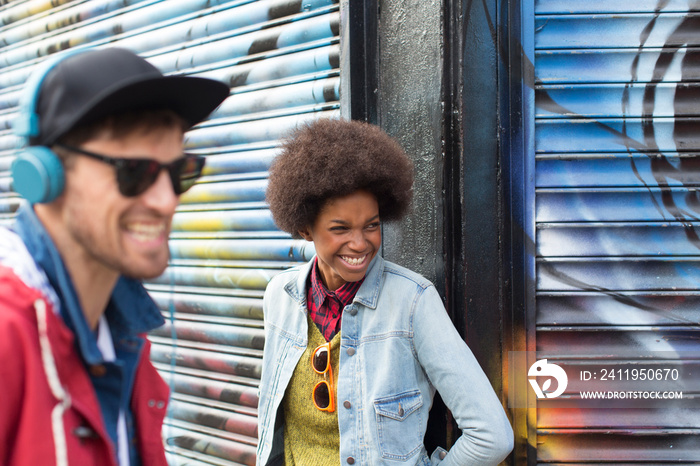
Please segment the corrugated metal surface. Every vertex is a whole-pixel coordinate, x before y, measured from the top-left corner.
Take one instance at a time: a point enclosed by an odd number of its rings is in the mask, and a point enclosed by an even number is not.
[[[700,42],[700,3],[686,0],[587,0],[534,0],[536,200],[536,348],[539,355],[555,359],[563,354],[615,356],[633,351],[640,355],[655,351],[669,354],[700,349],[700,248],[699,225],[700,116],[698,53]],[[536,420],[536,462],[551,464],[696,464],[700,459],[700,418],[695,410],[669,408],[589,409],[538,408]],[[697,361],[681,361],[691,373],[697,373]]]
[[[0,6],[0,223],[10,223],[20,201],[10,188],[9,169],[17,141],[10,131],[21,87],[35,64],[54,51],[90,45],[126,47],[141,54],[166,73],[206,76],[229,83],[233,93],[210,119],[187,134],[187,149],[207,155],[206,175],[183,198],[174,220],[171,242],[172,263],[164,275],[146,285],[169,323],[152,335],[154,362],[175,391],[164,431],[170,464],[255,464],[257,392],[264,341],[262,323],[262,295],[269,278],[281,269],[309,259],[314,252],[309,243],[294,240],[276,229],[264,201],[266,174],[279,139],[303,120],[339,115],[339,6],[336,0],[165,0],[92,0],[84,1],[16,0]]]

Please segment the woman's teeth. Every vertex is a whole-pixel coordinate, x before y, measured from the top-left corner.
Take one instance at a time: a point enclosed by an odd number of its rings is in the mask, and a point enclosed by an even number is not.
[[[341,256],[341,258],[349,264],[353,266],[355,266],[359,265],[363,263],[366,257],[366,255],[358,258],[354,258],[346,256]]]

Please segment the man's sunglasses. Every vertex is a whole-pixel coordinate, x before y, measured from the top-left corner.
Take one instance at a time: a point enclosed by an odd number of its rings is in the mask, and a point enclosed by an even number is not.
[[[68,145],[58,143],[56,146],[75,153],[90,157],[116,167],[116,177],[120,193],[126,197],[133,197],[141,194],[154,184],[163,168],[167,170],[175,193],[179,195],[191,188],[200,176],[205,163],[205,157],[190,154],[186,154],[182,157],[168,164],[162,164],[155,160],[143,158],[119,158],[106,156]]]

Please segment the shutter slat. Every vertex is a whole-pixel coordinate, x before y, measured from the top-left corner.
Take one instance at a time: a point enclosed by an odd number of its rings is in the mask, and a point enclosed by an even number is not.
[[[229,381],[211,380],[203,376],[193,376],[185,374],[175,373],[177,374],[166,374],[165,378],[167,382],[172,382],[174,388],[179,394],[186,395],[196,399],[201,399],[230,404],[232,410],[245,411],[251,414],[257,411],[258,398],[257,394],[258,388],[244,385],[240,385]]]
[[[76,28],[68,27],[63,27],[55,31],[51,31],[11,46],[5,51],[0,53],[0,64],[10,66],[48,55],[65,48],[67,43],[71,47],[75,47],[104,42],[112,42],[118,40],[120,36],[137,34],[157,29],[169,23],[188,19],[187,15],[194,17],[213,4],[226,3],[227,0],[168,0],[162,1],[116,15],[109,15],[105,20],[98,19]]]
[[[261,61],[240,64],[229,68],[205,70],[201,76],[217,79],[228,84],[233,88],[244,86],[260,85],[262,83],[289,83],[306,81],[310,79],[317,79],[325,77],[324,72],[334,74],[339,62],[339,47],[335,45],[328,47],[324,47],[308,50],[293,54],[277,56],[273,55]]]
[[[540,120],[537,125],[536,147],[538,152],[603,152],[650,151],[672,152],[678,150],[693,150],[700,147],[700,137],[695,128],[697,120],[689,118],[650,118],[642,120],[638,118],[591,120],[590,119],[570,120],[558,119]],[[655,138],[651,141],[645,138],[645,126],[653,125]]]
[[[170,347],[154,344],[152,347],[152,359],[162,364],[170,364],[174,357],[176,361],[176,370],[182,367],[204,371],[221,373],[230,375],[245,379],[260,379],[261,359],[259,358],[214,352],[182,347],[178,347],[174,350]]]
[[[640,53],[636,49],[578,50],[573,52],[558,50],[537,51],[535,59],[537,63],[537,83],[550,84],[577,83],[584,84],[593,82],[600,83],[616,83],[649,82],[654,80],[654,71],[661,55],[668,59],[672,59],[669,67],[664,73],[662,82],[698,81],[700,77],[700,68],[697,64],[700,50],[695,46],[686,48],[664,50],[657,48],[643,49]],[[681,62],[687,63],[686,69],[681,71]],[[630,76],[630,70],[635,70],[635,77]]]
[[[598,464],[607,461],[623,461],[635,458],[644,458],[651,461],[674,463],[681,461],[692,462],[697,459],[697,437],[700,431],[691,429],[680,431],[673,429],[665,430],[649,429],[630,432],[611,432],[603,430],[595,432],[561,430],[557,432],[538,432],[538,456],[543,461],[564,461],[580,463],[582,461]]]
[[[329,42],[334,39],[338,27],[337,22],[329,22],[327,17],[320,17],[301,22],[293,22],[285,25],[235,37],[223,39],[152,57],[150,61],[160,69],[166,72],[178,71],[184,68],[205,67],[211,64],[225,61],[233,62],[238,58],[245,57],[248,61],[252,55],[288,48],[295,50],[302,50],[308,48],[310,43],[320,41]],[[144,48],[151,44],[143,44]]]
[[[578,189],[569,191],[554,189],[543,189],[538,191],[538,198],[543,200],[536,208],[536,217],[538,222],[616,221],[671,221],[682,215],[684,220],[690,222],[697,220],[694,212],[698,194],[695,188],[649,188],[602,188]],[[619,208],[624,205],[624,209]]]
[[[173,219],[172,228],[174,232],[181,231],[227,231],[232,230],[249,232],[256,231],[276,231],[272,216],[268,210],[244,210],[242,211],[229,211],[203,212],[199,211],[191,212],[177,212]]]
[[[264,124],[261,120],[232,125],[224,126],[225,121],[217,121],[221,125],[213,126],[202,126],[189,132],[185,142],[188,148],[198,148],[216,145],[227,146],[276,141],[285,136],[295,127],[307,121],[323,117],[337,117],[338,113],[334,111],[304,114],[264,120]]]
[[[244,151],[229,153],[213,153],[207,159],[203,174],[206,176],[224,174],[241,174],[267,172],[277,152],[273,149],[258,149],[260,150]]]
[[[627,224],[592,224],[560,225],[550,228],[539,227],[537,234],[537,256],[557,257],[640,256],[696,255],[700,254],[700,241],[695,241],[692,230],[700,228],[700,224],[662,223]]]
[[[538,420],[545,429],[551,426],[559,426],[563,428],[574,428],[579,429],[587,427],[594,428],[605,428],[611,426],[615,426],[619,428],[632,428],[638,425],[643,425],[650,415],[654,417],[656,425],[661,428],[667,427],[676,428],[700,428],[700,421],[695,411],[688,409],[671,409],[661,408],[641,409],[637,408],[599,409],[592,408],[581,410],[557,410],[547,409],[538,411]]]
[[[164,293],[152,291],[151,295],[161,309],[165,311],[169,310],[171,303],[174,307],[176,312],[196,315],[209,316],[213,318],[226,317],[244,319],[250,319],[255,325],[260,326],[263,318],[262,309],[262,304],[260,300],[241,297],[208,296],[198,295]]]
[[[111,13],[120,12],[125,8],[137,5],[142,7],[160,0],[103,0],[84,2],[80,2],[75,6],[68,5],[75,2],[71,0],[64,3],[68,3],[67,7],[61,9],[55,8],[49,12],[47,7],[43,15],[33,14],[30,21],[18,21],[23,18],[27,18],[31,13],[24,12],[25,15],[15,16],[10,12],[3,12],[0,16],[0,22],[6,26],[0,29],[0,43],[12,44],[31,39],[50,31],[55,31],[72,25],[76,25],[97,18],[103,18]],[[44,6],[48,7],[50,3],[56,5],[63,2],[53,2],[44,1]]]
[[[537,303],[537,325],[547,326],[556,325],[626,325],[632,322],[638,325],[697,325],[700,321],[700,292],[692,290],[686,292],[678,291],[670,291],[664,292],[655,290],[648,293],[637,291],[596,292],[576,291],[544,292],[539,293]]]
[[[171,240],[170,248],[173,259],[184,259],[200,257],[205,257],[211,260],[238,260],[287,261],[292,260],[305,261],[309,259],[313,253],[311,244],[302,240],[178,240]]]
[[[157,284],[182,286],[187,285],[203,287],[216,287],[237,289],[258,290],[263,291],[268,281],[276,272],[262,269],[224,268],[218,268],[213,265],[205,267],[170,267],[163,276],[152,280],[151,283]]]
[[[683,46],[688,43],[700,43],[700,28],[694,27],[700,19],[700,14],[684,13],[642,14],[631,13],[611,15],[543,15],[537,17],[536,24],[535,47],[539,49],[573,49],[604,48],[637,48],[640,44],[640,38],[644,37],[644,47],[660,47]],[[653,30],[646,36],[645,31],[653,21]],[[688,27],[679,27],[683,23],[688,23]],[[570,33],[576,31],[575,35]]]
[[[537,186],[544,188],[554,188],[567,186],[576,187],[584,187],[607,186],[612,187],[655,186],[661,178],[668,187],[689,187],[700,186],[700,166],[696,153],[681,153],[667,152],[658,154],[620,153],[586,154],[549,154],[537,158]]]
[[[700,272],[700,258],[696,257],[631,258],[625,257],[584,258],[577,260],[573,258],[538,260],[537,266],[538,272],[537,289],[543,291],[554,291],[582,289],[591,291],[612,290],[631,290],[648,291],[663,290],[667,291],[694,290],[698,288],[697,277]]]
[[[537,351],[550,356],[565,354],[589,357],[596,355],[623,355],[635,351],[645,354],[667,354],[680,359],[679,352],[688,352],[695,357],[698,353],[694,335],[699,330],[699,326],[673,327],[664,328],[638,327],[600,327],[581,328],[544,328],[538,331]]]
[[[264,334],[263,329],[245,328],[247,327],[183,321],[179,321],[175,323],[175,333],[178,341],[185,340],[193,342],[229,346],[233,346],[239,348],[247,348],[259,350],[263,350]],[[170,323],[166,321],[166,324],[151,333],[155,336],[167,337],[172,336]]]
[[[275,111],[279,111],[301,107],[311,107],[332,102],[337,102],[339,98],[339,78],[335,77],[330,79],[313,81],[244,93],[236,94],[236,98],[227,100],[215,113],[212,117],[227,117],[244,116],[249,119],[257,118],[268,118],[268,114]]]
[[[668,12],[677,12],[696,11],[700,10],[700,6],[694,5],[686,0],[669,0],[661,2],[657,0],[637,0],[632,4],[625,1],[595,0],[577,1],[573,0],[534,0],[535,9],[538,14],[587,14],[617,12],[626,13],[632,10],[636,12],[654,12],[661,7],[661,11]]]
[[[164,429],[167,444],[171,446],[180,448],[227,460],[242,464],[255,464],[255,446],[245,444],[245,443],[214,437],[208,433],[202,433],[173,426],[166,426]]]
[[[230,202],[247,202],[264,201],[265,196],[266,180],[250,180],[227,183],[203,183],[199,182],[189,190],[181,196],[181,205],[186,206],[189,204],[208,204]]]
[[[653,96],[653,117],[682,117],[699,115],[695,104],[700,93],[700,84],[690,82],[680,84],[674,83],[660,83],[650,87],[643,84],[610,84],[588,85],[584,84],[566,85],[541,85],[536,87],[537,118],[593,117],[598,118],[640,118],[648,115],[649,104]],[[556,101],[557,107],[548,106],[549,101]]]
[[[242,435],[253,438],[257,436],[257,420],[255,416],[244,415],[233,412],[228,412],[220,408],[210,408],[205,406],[188,403],[177,400],[173,400],[169,408],[171,415],[180,421],[187,422],[210,428]]]

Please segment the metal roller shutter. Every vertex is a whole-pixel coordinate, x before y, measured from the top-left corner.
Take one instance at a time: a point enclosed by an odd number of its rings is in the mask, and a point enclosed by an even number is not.
[[[536,319],[536,348],[539,356],[555,359],[562,354],[624,354],[630,350],[643,354],[653,351],[675,352],[700,350],[698,302],[700,295],[700,241],[697,236],[699,171],[698,50],[700,43],[700,4],[686,1],[534,0],[535,147]],[[694,463],[700,458],[700,419],[694,411],[670,406],[666,409],[537,409],[536,438],[537,463],[570,464],[643,464]],[[684,359],[686,367],[698,363]]]
[[[233,93],[208,120],[186,134],[187,149],[207,156],[205,175],[183,198],[174,219],[171,241],[172,262],[164,275],[146,285],[169,323],[152,335],[152,359],[174,392],[164,432],[170,464],[255,464],[257,393],[264,340],[261,297],[270,278],[280,270],[309,259],[314,253],[312,244],[290,238],[276,229],[264,201],[267,171],[279,139],[301,122],[321,117],[339,116],[339,6],[336,0],[168,0],[94,0],[82,1],[16,0],[0,6],[0,192],[0,223],[9,224],[21,201],[12,191],[9,169],[17,142],[11,130],[21,87],[39,59],[59,50],[85,46],[122,46],[141,54],[165,73],[211,77],[230,84]]]

